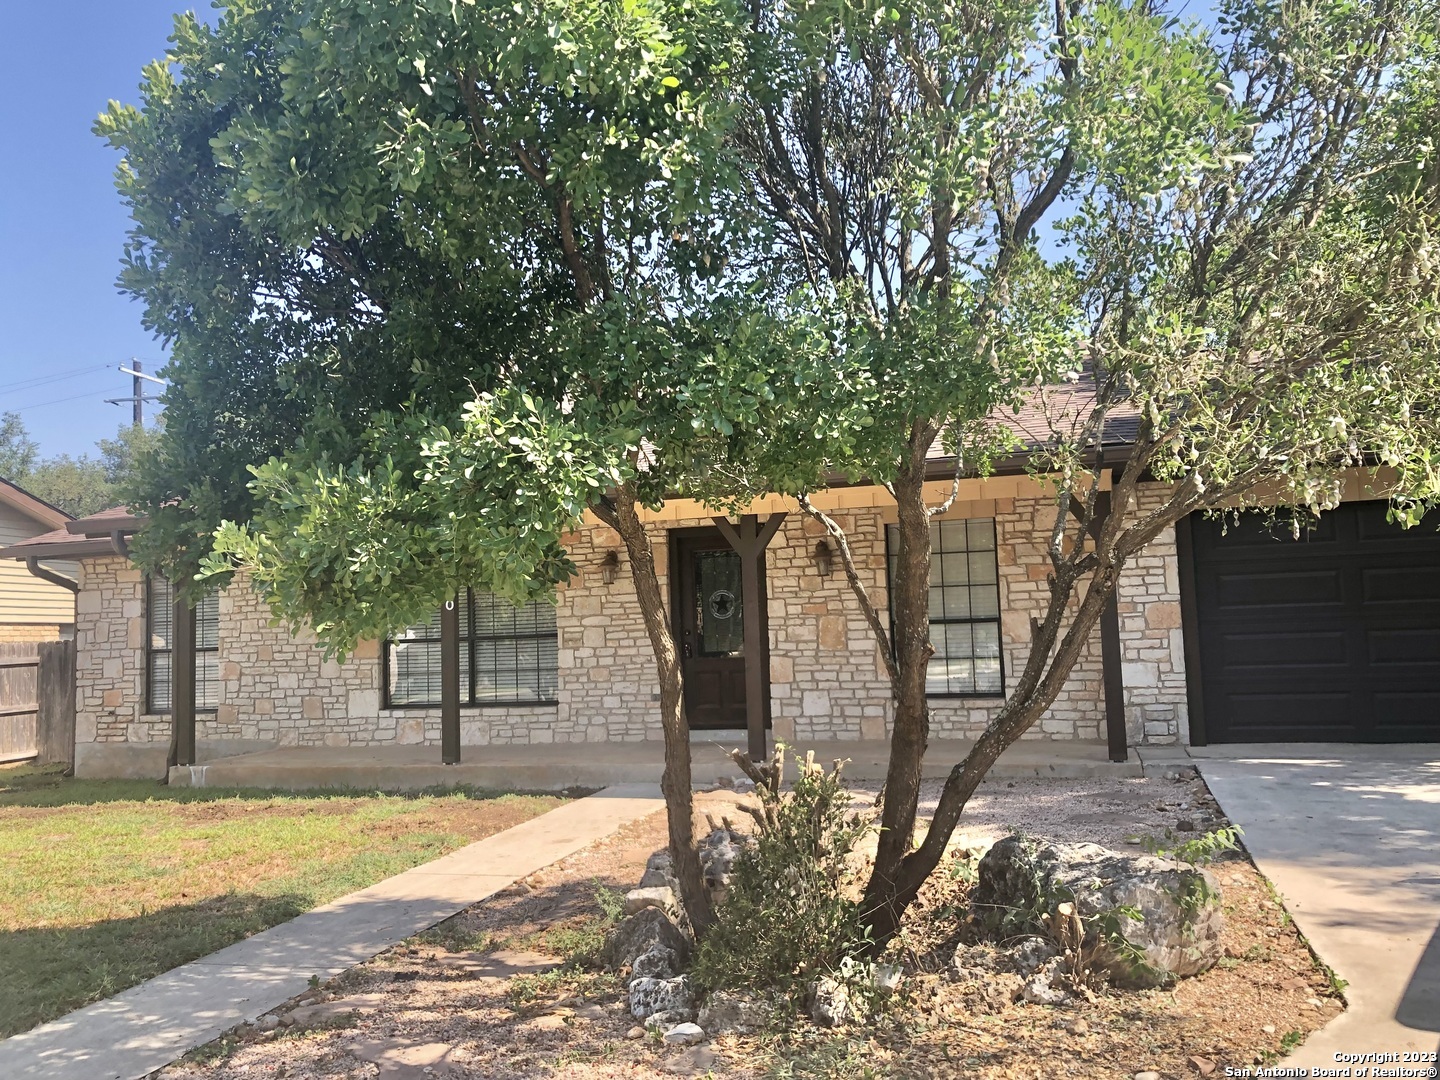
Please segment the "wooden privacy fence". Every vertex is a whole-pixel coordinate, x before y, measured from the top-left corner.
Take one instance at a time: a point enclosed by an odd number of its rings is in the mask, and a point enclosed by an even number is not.
[[[40,763],[73,764],[75,716],[75,647],[73,641],[35,643],[0,643],[0,762],[37,758]]]

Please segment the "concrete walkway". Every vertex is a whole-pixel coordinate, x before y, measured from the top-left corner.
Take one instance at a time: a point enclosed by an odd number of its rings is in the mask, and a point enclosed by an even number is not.
[[[306,990],[313,975],[322,982],[508,886],[516,880],[569,855],[627,823],[664,806],[657,789],[647,785],[608,788],[345,897],[58,1020],[0,1042],[0,1077],[4,1080],[137,1080],[242,1022],[253,1019]]]
[[[1245,829],[1244,841],[1259,869],[1276,885],[1297,925],[1319,956],[1350,984],[1344,992],[1350,1007],[1285,1060],[1286,1067],[1336,1067],[1336,1054],[1435,1052],[1440,1041],[1440,747],[1309,746],[1230,747],[1193,750],[1196,764],[1227,815]]]

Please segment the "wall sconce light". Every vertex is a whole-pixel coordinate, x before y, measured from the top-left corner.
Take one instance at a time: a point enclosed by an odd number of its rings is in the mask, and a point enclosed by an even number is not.
[[[833,554],[832,550],[825,540],[821,539],[816,543],[812,558],[816,570],[819,576],[824,577],[830,576],[833,570]]]
[[[620,566],[619,554],[614,550],[610,550],[600,564],[600,576],[603,584],[610,585],[615,583]]]

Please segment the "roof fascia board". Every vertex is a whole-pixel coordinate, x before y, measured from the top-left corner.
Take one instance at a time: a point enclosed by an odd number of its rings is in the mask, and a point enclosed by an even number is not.
[[[9,481],[0,477],[0,500],[34,520],[54,529],[66,525],[73,520],[70,515]]]
[[[109,536],[95,538],[78,538],[72,541],[57,541],[44,544],[18,544],[0,550],[0,559],[26,560],[30,558],[67,560],[117,555],[116,547]]]

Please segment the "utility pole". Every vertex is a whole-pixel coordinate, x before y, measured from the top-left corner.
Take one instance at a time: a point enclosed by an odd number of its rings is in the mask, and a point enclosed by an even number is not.
[[[121,365],[118,370],[132,376],[132,397],[105,399],[107,403],[117,404],[132,403],[133,409],[133,424],[137,427],[143,427],[143,402],[160,400],[157,396],[144,394],[143,379],[164,386],[164,380],[144,373],[141,362],[132,358],[131,363],[134,367],[128,368]]]

